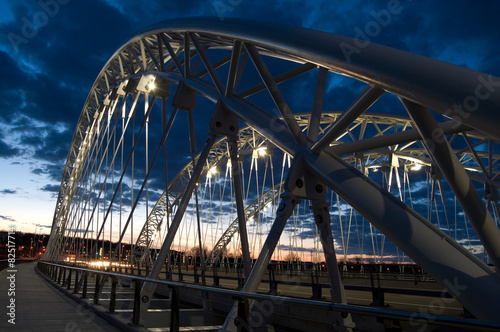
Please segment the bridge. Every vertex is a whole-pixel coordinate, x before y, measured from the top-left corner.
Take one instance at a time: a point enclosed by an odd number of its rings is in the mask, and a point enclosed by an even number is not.
[[[427,329],[450,325],[482,330],[499,328],[500,282],[500,231],[498,227],[499,123],[497,114],[500,101],[497,77],[372,43],[356,53],[354,39],[313,30],[237,19],[195,18],[163,22],[135,35],[112,55],[96,78],[81,112],[64,170],[47,250],[36,270],[96,312],[105,312],[124,325],[152,330],[308,330],[315,329],[354,330]]]

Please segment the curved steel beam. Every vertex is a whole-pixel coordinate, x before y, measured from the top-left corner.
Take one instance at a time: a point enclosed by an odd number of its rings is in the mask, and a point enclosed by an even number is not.
[[[500,277],[488,266],[431,223],[354,168],[347,165],[337,157],[326,152],[322,152],[318,155],[312,154],[306,146],[298,145],[292,135],[285,131],[277,133],[272,125],[274,117],[266,111],[235,97],[229,98],[221,97],[214,88],[198,81],[180,79],[210,100],[220,100],[246,123],[255,128],[283,150],[292,155],[302,155],[311,171],[319,177],[324,183],[370,222],[411,258],[431,274],[439,283],[445,287],[476,317],[483,320],[500,322],[500,318],[496,313],[496,309],[500,304]]]
[[[267,191],[250,204],[245,208],[245,214],[247,222],[252,218],[262,211],[265,206],[270,203],[276,201],[281,193],[280,189],[283,187],[283,181]],[[228,227],[226,230],[216,243],[207,260],[208,264],[215,265],[222,255],[225,249],[231,240],[234,234],[238,232],[238,218],[236,218]]]
[[[352,77],[377,88],[414,102],[460,122],[466,121],[469,126],[484,133],[489,137],[499,139],[497,113],[500,103],[499,78],[406,52],[371,43],[360,52],[348,53],[357,46],[354,39],[308,29],[237,19],[226,19],[223,23],[213,17],[170,21],[152,27],[138,34],[121,47],[108,61],[93,85],[79,120],[68,157],[54,216],[52,233],[57,236],[67,223],[68,209],[77,182],[71,175],[77,175],[78,161],[85,139],[93,135],[88,131],[98,121],[109,100],[122,92],[129,79],[151,72],[167,81],[184,84],[215,103],[221,102],[244,122],[254,128],[275,145],[290,155],[303,156],[309,169],[313,173],[380,230],[408,255],[426,269],[455,295],[477,318],[498,321],[496,310],[500,304],[500,278],[486,265],[414,211],[336,156],[325,150],[311,151],[309,143],[299,144],[289,130],[278,130],[276,124],[286,128],[283,120],[237,96],[221,93],[223,89],[188,71],[190,59],[195,56],[203,57],[208,66],[206,72],[213,76],[216,65],[211,67],[207,57],[197,51],[189,52],[193,35],[200,48],[230,50],[235,41],[250,45],[254,55],[267,55],[302,64],[312,64]],[[151,46],[159,40],[159,35],[170,55],[158,63],[156,57],[163,52]],[[159,64],[179,56],[184,51],[184,72],[181,67],[182,60],[166,66],[167,70],[158,72]],[[268,90],[274,86],[272,77],[265,73],[264,78],[268,83]],[[174,235],[169,232],[163,246],[169,246]],[[295,135],[300,135],[292,120],[287,118]],[[179,223],[183,211],[178,210],[176,216]],[[155,264],[154,270],[158,273],[162,264]],[[280,96],[274,92],[275,101]],[[198,174],[202,174],[199,162]],[[54,252],[52,244],[48,252]],[[388,58],[394,59],[389,65]]]
[[[227,18],[222,22],[215,18],[208,17],[171,20],[158,23],[140,32],[130,39],[129,43],[146,36],[167,31],[172,32],[194,32],[202,34],[210,34],[253,43],[265,49],[271,49],[278,53],[282,53],[294,58],[299,62],[307,61],[363,81],[415,102],[460,122],[466,121],[468,125],[500,140],[498,129],[498,106],[500,102],[500,78],[423,56],[373,43],[369,43],[362,51],[349,56],[345,49],[356,50],[356,39],[305,28],[250,20]],[[469,108],[467,102],[478,102],[480,107]],[[389,66],[386,59],[393,59]]]

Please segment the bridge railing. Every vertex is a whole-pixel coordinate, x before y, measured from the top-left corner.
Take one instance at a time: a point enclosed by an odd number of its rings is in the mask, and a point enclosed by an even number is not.
[[[400,272],[389,271],[389,269],[382,269],[382,264],[363,264],[361,269],[359,263],[356,269],[344,269],[340,266],[340,271],[343,278],[371,279],[371,286],[354,286],[344,285],[344,289],[371,292],[373,305],[385,306],[384,296],[387,293],[435,297],[443,296],[451,299],[450,294],[445,291],[430,291],[426,290],[380,287],[380,281],[385,280],[398,280],[413,281],[415,285],[421,282],[435,282],[429,275],[417,267],[409,270],[408,266]],[[330,285],[327,282],[328,272],[322,268],[320,263],[310,264],[307,269],[300,268],[302,264],[289,263],[284,264],[270,263],[268,267],[268,279],[264,279],[260,282],[269,284],[269,294],[274,295],[278,294],[279,285],[287,285],[311,288],[311,298],[315,300],[322,300],[323,289],[329,289]],[[159,279],[174,281],[174,277],[182,283],[186,277],[197,283],[219,287],[222,280],[237,281],[237,289],[241,289],[245,282],[242,264],[234,264],[230,267],[212,267],[203,273],[199,262],[185,263],[187,264],[167,265],[166,269],[160,273]],[[96,269],[141,276],[148,276],[150,270],[147,265],[139,266],[115,266],[107,266],[96,267]],[[88,267],[87,263],[82,262],[71,266]],[[291,280],[280,280],[275,277],[288,276]],[[310,282],[304,281],[309,278]],[[228,276],[232,274],[237,276]]]
[[[252,293],[241,291],[166,280],[155,280],[145,277],[122,274],[74,266],[39,261],[37,267],[38,271],[54,282],[69,290],[73,289],[73,294],[81,294],[82,299],[88,297],[88,279],[90,275],[95,276],[93,303],[98,305],[103,280],[111,280],[111,290],[109,308],[109,313],[115,312],[116,288],[118,280],[125,280],[134,284],[133,314],[131,324],[139,326],[140,320],[142,299],[140,297],[140,290],[143,283],[148,282],[166,286],[172,291],[170,317],[170,331],[179,331],[180,300],[182,291],[190,289],[215,294],[221,294],[232,297],[238,304],[237,316],[236,320],[241,324],[248,324],[249,310],[249,300],[266,301],[270,304],[284,303],[330,310],[335,312],[355,314],[363,316],[372,316],[383,319],[403,321],[420,320],[430,321],[433,325],[466,328],[480,331],[500,329],[500,324],[470,319],[439,316],[422,313],[400,311],[335,303],[313,300],[294,298],[265,294]]]

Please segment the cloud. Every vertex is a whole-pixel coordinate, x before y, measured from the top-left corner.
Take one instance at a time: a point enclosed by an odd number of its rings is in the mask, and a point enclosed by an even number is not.
[[[60,189],[60,185],[52,185],[48,184],[44,186],[39,190],[55,193],[58,193]]]
[[[317,237],[318,235],[316,230],[314,229],[311,229],[300,232],[297,236],[301,239],[313,239]]]
[[[308,248],[294,247],[289,245],[285,245],[281,244],[282,245],[277,246],[277,249],[287,251],[295,251],[306,252],[310,252],[314,249],[310,248]]]
[[[71,233],[91,233],[95,232],[93,230],[77,229],[68,229],[67,231]]]
[[[53,226],[49,225],[44,225],[33,223],[31,224],[34,225],[40,228],[50,228]]]
[[[21,154],[21,150],[18,148],[6,143],[3,139],[4,135],[2,131],[0,129],[0,158],[8,158],[17,156]]]
[[[9,1],[10,11],[13,19],[0,21],[0,32],[4,32],[0,41],[0,60],[2,64],[2,79],[0,83],[0,122],[8,133],[15,136],[7,141],[0,133],[0,157],[28,157],[56,164],[62,164],[66,158],[74,128],[91,85],[100,69],[116,47],[118,42],[133,32],[127,28],[129,24],[111,7],[102,2],[97,1],[80,6],[74,1],[66,5],[59,5],[57,13],[49,18],[47,24],[39,27],[34,36],[28,38],[28,42],[18,45],[18,52],[14,51],[11,43],[6,36],[13,33],[22,35],[25,22],[33,19],[34,15],[43,10],[36,2],[26,1]],[[87,38],[87,34],[95,35],[93,31],[105,31],[115,37],[115,43],[110,43],[108,38]],[[107,17],[113,17],[113,25],[104,20],[89,20],[88,17],[95,17],[95,12]],[[81,50],[89,50],[85,57],[81,57]],[[60,169],[57,177],[59,181],[62,174]],[[41,175],[42,168],[38,168],[36,172]]]
[[[9,216],[6,216],[0,215],[0,219],[6,221],[14,222],[17,221],[13,218]]]
[[[7,158],[17,156],[19,155],[21,151],[17,148],[10,146],[4,142],[2,141],[0,141],[0,157]]]
[[[17,192],[17,190],[13,189],[2,189],[4,190],[0,190],[0,194],[16,194]]]

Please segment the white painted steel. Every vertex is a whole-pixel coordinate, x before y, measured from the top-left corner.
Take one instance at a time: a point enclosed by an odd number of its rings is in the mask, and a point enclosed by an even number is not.
[[[460,133],[466,130],[489,143],[500,139],[498,112],[500,104],[499,78],[402,51],[371,43],[361,52],[347,59],[338,45],[353,45],[354,39],[308,29],[228,18],[223,22],[210,17],[165,22],[137,34],[115,53],[106,64],[96,80],[85,104],[73,138],[58,197],[46,260],[59,261],[69,229],[76,223],[69,217],[77,199],[78,181],[83,175],[80,163],[88,158],[87,143],[104,128],[103,115],[126,98],[127,94],[137,90],[134,108],[139,94],[148,94],[146,82],[163,82],[176,84],[186,91],[179,103],[191,110],[195,105],[195,94],[201,95],[215,104],[221,103],[244,123],[252,127],[265,139],[289,155],[303,158],[307,169],[360,213],[409,256],[428,271],[464,304],[477,318],[499,322],[496,310],[500,305],[500,278],[493,270],[424,218],[343,160],[338,156],[368,149],[391,155],[393,146],[420,139],[416,131],[364,137],[350,143],[331,142],[341,131],[333,128],[329,135],[313,132],[308,141],[302,133],[300,116],[291,112],[277,84],[320,66],[332,73],[340,73],[370,85],[371,96],[354,111],[343,113],[341,121],[334,128],[343,128],[354,122],[373,115],[361,114],[385,91],[461,122],[466,122],[468,127],[455,123],[441,123],[446,133]],[[166,236],[150,277],[157,279],[197,180],[203,175],[205,159],[209,158],[215,138],[211,133],[208,146],[197,161],[196,171],[190,181],[180,181],[178,190],[174,192],[178,206],[171,230]],[[278,214],[275,228],[250,275],[246,289],[253,290],[268,263],[290,211],[286,215]],[[250,89],[247,95],[234,94],[236,83],[245,75],[236,62],[237,56],[243,48],[255,64],[263,81]],[[272,57],[303,66],[272,78],[263,57]],[[244,98],[259,91],[268,91],[285,119],[281,119],[271,112],[273,105],[259,107]],[[472,112],[460,112],[454,106],[474,97],[480,101],[480,107]],[[225,88],[216,70],[230,61],[229,86]],[[493,186],[498,175],[490,170],[495,161],[489,153],[489,174],[482,174],[482,181]],[[429,155],[421,150],[421,155],[400,153],[408,160],[419,160],[430,165]],[[210,50],[225,51],[228,55],[214,62],[208,55]],[[198,71],[193,57],[198,57],[205,66],[204,70]],[[319,108],[315,107],[312,123],[319,122]],[[324,79],[318,79],[318,97],[324,87]],[[480,164],[466,167],[472,170],[484,171]],[[484,157],[484,153],[471,150],[470,155]],[[153,290],[146,284],[143,294],[150,294]],[[165,96],[165,90],[158,89],[156,94]],[[208,75],[212,80],[201,79]],[[357,99],[365,101],[362,94]],[[150,233],[146,228],[146,240]],[[181,201],[179,194],[186,195]]]

